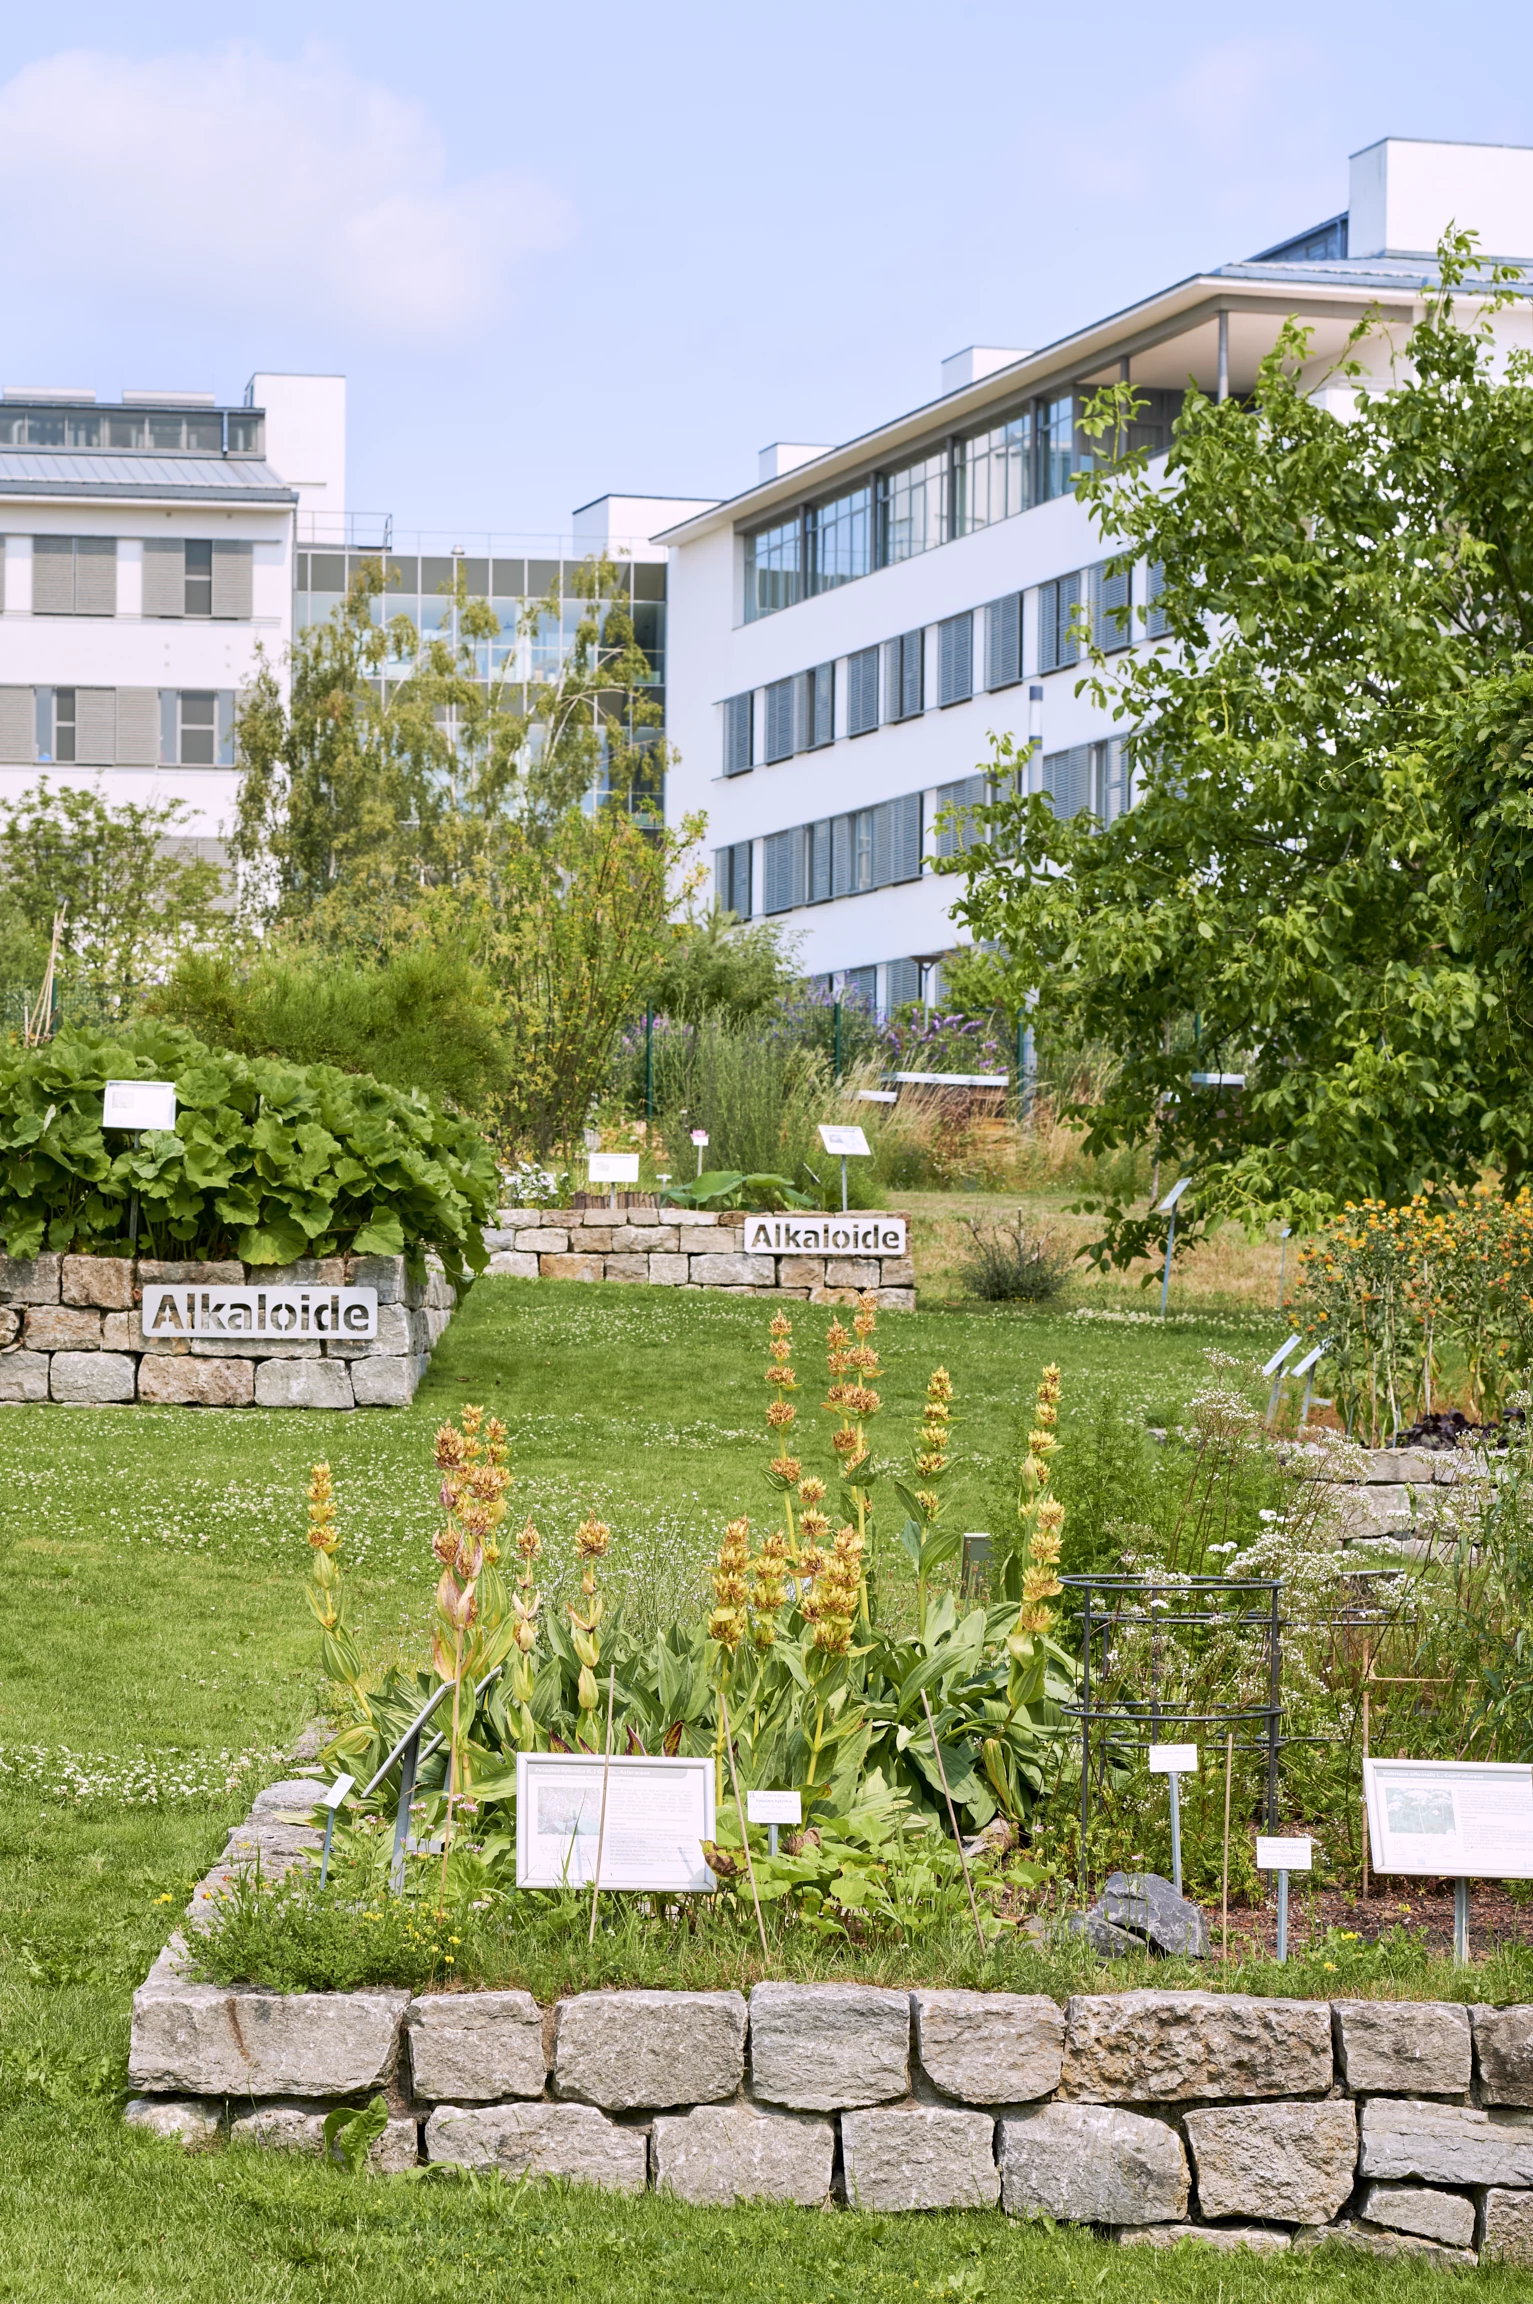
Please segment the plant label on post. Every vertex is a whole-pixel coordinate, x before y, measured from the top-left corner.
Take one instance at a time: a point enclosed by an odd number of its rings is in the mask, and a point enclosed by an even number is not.
[[[1278,1879],[1277,1941],[1276,1956],[1279,1963],[1286,1963],[1288,1955],[1288,1884],[1290,1871],[1308,1872],[1312,1867],[1312,1840],[1307,1836],[1281,1837],[1258,1836],[1256,1847],[1256,1863],[1258,1870],[1276,1872]]]
[[[629,1185],[638,1183],[640,1161],[638,1153],[610,1153],[592,1152],[588,1158],[588,1176],[591,1183],[607,1182],[612,1189],[609,1194],[611,1205],[616,1206],[615,1188],[618,1183]]]
[[[1152,1744],[1148,1749],[1148,1763],[1151,1773],[1164,1773],[1169,1778],[1169,1791],[1173,1873],[1173,1886],[1179,1897],[1182,1892],[1182,1873],[1179,1808],[1179,1778],[1182,1773],[1197,1773],[1199,1762],[1198,1747],[1194,1744]]]
[[[155,1130],[174,1131],[177,1094],[173,1083],[130,1080],[105,1082],[102,1127],[134,1131]]]
[[[1179,1201],[1190,1185],[1192,1178],[1184,1177],[1176,1184],[1159,1204],[1157,1212],[1168,1214],[1169,1220],[1161,1308],[1161,1317],[1166,1315],[1175,1236],[1176,1212]]]
[[[317,1804],[326,1809],[326,1819],[324,1828],[320,1885],[322,1890],[326,1883],[336,1814],[355,1784],[355,1778],[343,1773],[327,1789],[320,1793]]]
[[[1364,1783],[1374,1872],[1455,1879],[1455,1959],[1468,1959],[1468,1883],[1470,1879],[1533,1879],[1533,1768],[1513,1763],[1364,1759]]]
[[[703,1151],[709,1147],[709,1130],[695,1127],[690,1133],[690,1140],[697,1151],[697,1174],[700,1178],[703,1171]]]
[[[604,1891],[712,1892],[717,1884],[703,1857],[702,1844],[715,1838],[715,1789],[712,1757],[677,1758],[520,1753],[517,1758],[517,1887],[547,1888],[588,1886],[596,1876],[598,1840],[602,1836],[601,1886]],[[609,1772],[605,1833],[601,1824],[603,1769]]]
[[[1269,1428],[1275,1415],[1285,1374],[1284,1364],[1298,1347],[1301,1341],[1298,1332],[1290,1335],[1276,1353],[1263,1365],[1261,1373],[1264,1377],[1271,1376],[1273,1380],[1265,1420]]]
[[[766,1825],[769,1830],[769,1849],[774,1858],[778,1853],[778,1828],[784,1824],[799,1826],[802,1821],[802,1803],[800,1794],[796,1791],[748,1790],[746,1796],[747,1822]]]
[[[841,1159],[842,1211],[846,1213],[848,1201],[846,1160],[850,1157],[870,1157],[870,1150],[863,1128],[853,1125],[819,1124],[818,1132],[826,1151]]]

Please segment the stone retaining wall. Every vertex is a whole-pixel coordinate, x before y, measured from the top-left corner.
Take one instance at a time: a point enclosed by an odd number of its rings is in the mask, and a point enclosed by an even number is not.
[[[914,1266],[908,1254],[746,1254],[743,1249],[744,1211],[715,1212],[661,1207],[643,1210],[513,1208],[500,1210],[498,1227],[485,1231],[490,1273],[529,1279],[605,1280],[748,1295],[775,1295],[826,1303],[852,1302],[860,1291],[875,1289],[881,1309],[914,1309]],[[873,1212],[850,1212],[848,1227],[871,1223]]]
[[[1444,1535],[1455,1535],[1454,1490],[1495,1478],[1498,1459],[1479,1450],[1377,1449],[1300,1442],[1289,1447],[1285,1459],[1297,1476],[1338,1485],[1346,1492],[1342,1521],[1343,1540],[1349,1549],[1385,1552],[1392,1556],[1426,1557]]]
[[[1311,2001],[1149,1990],[1052,1998],[961,1990],[764,1982],[750,1992],[604,1991],[575,1995],[544,2010],[523,1990],[412,1995],[403,1989],[296,1996],[191,1982],[178,1936],[134,1996],[128,2121],[190,2143],[232,2137],[319,2152],[326,2108],[384,2093],[390,2118],[372,2161],[383,2171],[440,2161],[723,2205],[755,2198],[886,2212],[963,2206],[1093,2225],[1126,2242],[1166,2245],[1182,2237],[1271,2251],[1335,2240],[1378,2255],[1533,2263],[1533,2006]],[[316,1836],[305,1821],[312,1783],[271,1786],[195,1896],[192,1922],[235,1867],[260,1857],[268,1875],[311,1861]]]
[[[424,1284],[409,1280],[403,1257],[366,1256],[307,1259],[279,1268],[228,1262],[168,1262],[43,1253],[29,1261],[0,1257],[0,1402],[50,1401],[74,1404],[148,1403],[193,1406],[343,1408],[407,1405],[455,1308],[456,1294],[436,1261]],[[156,1337],[146,1342],[139,1327],[142,1289],[151,1284],[370,1286],[378,1293],[378,1333],[365,1341]]]

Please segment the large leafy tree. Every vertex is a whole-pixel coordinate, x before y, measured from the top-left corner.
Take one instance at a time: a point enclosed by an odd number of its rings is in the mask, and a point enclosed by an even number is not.
[[[1356,392],[1349,411],[1317,398],[1305,331],[1289,324],[1246,401],[1187,395],[1163,477],[1110,454],[1077,484],[1123,568],[1140,561],[1158,570],[1160,645],[1096,662],[1084,680],[1132,738],[1137,805],[1111,825],[1057,819],[1043,794],[1018,794],[1013,746],[994,744],[995,802],[978,813],[979,839],[947,867],[967,876],[955,912],[990,949],[983,969],[993,994],[1049,1034],[1111,1052],[1110,1084],[1076,1107],[1094,1151],[1149,1145],[1162,1173],[1195,1177],[1178,1237],[1220,1212],[1280,1211],[1302,1219],[1365,1193],[1397,1198],[1428,1178],[1464,1184],[1494,1166],[1510,1185],[1525,1171],[1533,1125],[1527,1030],[1533,986],[1533,356],[1498,351],[1491,322],[1509,275],[1475,273],[1472,240],[1460,234],[1440,249],[1441,287],[1376,384],[1360,360],[1367,323],[1329,381]],[[1159,1235],[1152,1212],[1109,1204],[1098,1255],[1126,1262]],[[1133,397],[1123,386],[1100,396],[1095,419],[1109,449]],[[1243,1086],[1193,1083],[1197,1075],[1244,1075]]]
[[[0,809],[0,930],[8,950],[16,947],[41,969],[58,918],[60,966],[65,974],[120,992],[136,990],[164,973],[181,950],[227,931],[226,884],[222,868],[198,854],[186,828],[192,812],[179,802],[108,804],[96,789],[50,785],[46,779]]]

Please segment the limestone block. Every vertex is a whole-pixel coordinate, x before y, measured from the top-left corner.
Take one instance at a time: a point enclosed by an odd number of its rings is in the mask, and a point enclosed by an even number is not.
[[[47,1355],[19,1350],[0,1352],[0,1402],[40,1401],[48,1399],[50,1365]]]
[[[796,2109],[818,2111],[865,2106],[905,2095],[909,2084],[910,1995],[878,1987],[826,1983],[800,1985],[769,1982],[755,1985],[750,1996],[751,2087],[755,2096]]]
[[[1290,2235],[1285,2231],[1258,2224],[1212,2226],[1174,2223],[1120,2227],[1116,2234],[1118,2242],[1125,2245],[1142,2244],[1163,2248],[1173,2247],[1183,2241],[1197,2241],[1227,2254],[1244,2248],[1262,2256],[1286,2251],[1291,2245]]]
[[[287,1340],[253,1337],[247,1334],[238,1337],[218,1338],[193,1337],[188,1343],[191,1357],[208,1359],[253,1358],[272,1359],[319,1359],[323,1354],[323,1342],[318,1338]]]
[[[246,1822],[252,1824],[265,1818],[278,1818],[284,1821],[298,1820],[307,1823],[322,1788],[322,1779],[294,1777],[279,1780],[264,1788],[255,1796]],[[321,1743],[329,1741],[326,1735]]]
[[[1380,1450],[1366,1452],[1366,1482],[1370,1485],[1384,1485],[1401,1482],[1430,1484],[1434,1481],[1439,1464],[1455,1460],[1444,1453],[1422,1449]]]
[[[1324,2002],[1191,1992],[1141,1990],[1122,1994],[1073,1996],[1068,2004],[1062,2088],[1068,2096],[1086,2101],[1167,2102],[1231,2099],[1237,2101],[1322,2094],[1333,2080],[1330,2011]]]
[[[571,1249],[580,1253],[605,1256],[612,1250],[614,1234],[610,1223],[589,1225],[581,1222],[578,1231],[573,1223],[570,1228]]]
[[[674,1224],[680,1227],[709,1228],[720,1229],[721,1217],[717,1211],[667,1207],[664,1212],[666,1224]]]
[[[505,2103],[476,2109],[441,2105],[431,2114],[425,2129],[426,2158],[473,2167],[497,2168],[509,2178],[556,2177],[628,2193],[643,2192],[647,2181],[647,2145],[642,2131],[618,2126],[594,2107],[573,2103]]]
[[[102,1315],[99,1310],[73,1308],[61,1305],[33,1306],[26,1311],[23,1326],[23,1341],[26,1348],[38,1351],[94,1351],[100,1348],[102,1336]]]
[[[491,1254],[515,1249],[518,1232],[513,1224],[506,1223],[499,1226],[486,1226],[482,1228],[482,1239],[487,1252]],[[502,1211],[502,1217],[509,1217],[512,1212]]]
[[[131,1259],[73,1255],[67,1255],[62,1258],[61,1300],[65,1305],[90,1306],[113,1312],[123,1312],[132,1309],[134,1268]]]
[[[1238,2216],[1298,2224],[1322,2223],[1334,2217],[1352,2194],[1357,2160],[1357,2122],[1354,2104],[1341,2099],[1316,2102],[1245,2105],[1187,2112],[1185,2125],[1197,2180],[1200,2211],[1209,2219]]]
[[[308,1824],[306,1817],[296,1823],[267,1812],[253,1814],[231,1829],[220,1862],[225,1871],[258,1868],[267,1880],[279,1877],[297,1863],[319,1854],[322,1833]],[[312,1807],[312,1794],[306,1806]]]
[[[141,2097],[128,2099],[123,2118],[130,2125],[166,2139],[178,2141],[188,2148],[212,2142],[221,2133],[222,2107],[218,2101],[205,2098],[166,2097]]]
[[[970,2104],[1022,2103],[1051,2095],[1060,2083],[1065,2025],[1063,2013],[1049,1997],[950,1989],[912,1991],[916,2054],[929,2080],[946,2094]]]
[[[611,1246],[616,1254],[643,1254],[672,1252],[676,1250],[679,1233],[673,1225],[630,1222],[618,1225],[613,1231]]]
[[[1475,2203],[1465,2194],[1407,2184],[1372,2182],[1365,2187],[1360,2209],[1361,2217],[1373,2224],[1431,2239],[1447,2246],[1468,2247],[1474,2242]]]
[[[324,2125],[327,2113],[302,2103],[266,2103],[232,2120],[230,2130],[231,2141],[320,2156],[324,2151]],[[368,2149],[367,2166],[371,2173],[397,2173],[418,2163],[417,2123],[411,2118],[392,2117]],[[344,2158],[338,2141],[332,2148],[331,2157],[339,2163]]]
[[[1500,2262],[1533,2267],[1533,2192],[1492,2187],[1484,2195],[1482,2225],[1479,2244],[1482,2263]]]
[[[537,2098],[543,2095],[548,2066],[543,2044],[543,2015],[531,1994],[520,1990],[428,1994],[413,2001],[405,2022],[414,2095],[428,2102],[476,2103],[506,2098]]]
[[[50,1362],[50,1397],[57,1402],[97,1404],[132,1401],[135,1389],[135,1361],[130,1356],[97,1350],[83,1351],[55,1351]]]
[[[684,1286],[689,1278],[689,1258],[683,1253],[654,1253],[648,1257],[648,1272],[649,1284],[663,1286]]]
[[[914,1288],[896,1287],[881,1287],[876,1292],[877,1308],[883,1310],[914,1310],[916,1301]]]
[[[994,2207],[1000,2195],[1000,2179],[994,2156],[995,2121],[990,2113],[924,2105],[898,2109],[865,2109],[845,2113],[841,2126],[846,2193],[850,2206],[873,2212],[895,2212],[925,2209]]]
[[[128,2076],[134,2088],[250,2098],[346,2096],[379,2088],[391,2075],[409,1992],[390,1990],[295,1995],[190,1982],[183,1972],[184,1943],[174,1937],[133,1998]]]
[[[1033,2112],[1003,2117],[999,2123],[998,2150],[1003,2209],[1012,2216],[1046,2215],[1060,2221],[1136,2225],[1182,2220],[1186,2215],[1191,2181],[1181,2139],[1168,2123],[1111,2106],[1053,2103]]]
[[[1525,2004],[1503,2008],[1477,2007],[1470,2013],[1481,2103],[1490,2105],[1533,2106],[1533,2005]]]
[[[698,2206],[727,2206],[754,2199],[791,2202],[803,2206],[820,2206],[827,2198],[832,2174],[835,2134],[831,2121],[799,2113],[766,2111],[752,2104],[702,2105],[683,2115],[659,2115],[652,2127],[655,2188]]]
[[[141,1259],[136,1266],[136,1292],[149,1284],[184,1285],[242,1285],[246,1278],[246,1267],[236,1260],[190,1261],[173,1261]]]
[[[604,1276],[607,1281],[634,1284],[647,1284],[649,1277],[649,1253],[613,1254],[604,1258]]]
[[[320,1286],[337,1287],[346,1285],[347,1260],[343,1255],[325,1258],[301,1257],[286,1265],[268,1264],[250,1265],[246,1270],[249,1284],[255,1286]]]
[[[1471,2079],[1471,2031],[1468,2011],[1459,2004],[1370,2001],[1332,2004],[1338,2076],[1354,2095],[1382,2093],[1416,2096],[1466,2094]]]
[[[138,1397],[145,1402],[223,1407],[245,1407],[253,1404],[255,1366],[249,1358],[208,1359],[152,1355],[145,1357],[140,1367]]]
[[[826,1285],[859,1289],[873,1289],[879,1287],[881,1276],[880,1261],[875,1258],[840,1258],[832,1257],[827,1259],[825,1277]]]
[[[752,1256],[742,1253],[707,1252],[691,1254],[690,1277],[693,1282],[704,1286],[773,1287],[777,1278],[775,1258],[768,1256]]]
[[[597,1282],[603,1277],[603,1259],[598,1255],[547,1253],[538,1256],[540,1277],[572,1281]]]
[[[1450,2249],[1424,2238],[1383,2228],[1363,2221],[1347,2219],[1331,2224],[1303,2227],[1294,2233],[1292,2245],[1295,2251],[1305,2251],[1331,2243],[1385,2260],[1415,2259],[1447,2269],[1472,2269],[1477,2261],[1472,2250]]]
[[[108,1312],[103,1315],[101,1343],[105,1350],[141,1352],[147,1348],[140,1332],[140,1315],[136,1309],[123,1312]]]
[[[491,1253],[486,1269],[487,1275],[534,1279],[539,1278],[539,1260],[536,1253],[516,1250],[498,1250]]]
[[[0,1294],[7,1302],[31,1305],[54,1304],[60,1301],[62,1257],[49,1251],[31,1259],[0,1258]]]
[[[323,1359],[288,1359],[268,1358],[258,1362],[255,1380],[255,1402],[259,1406],[314,1409],[351,1409],[355,1403],[350,1371],[344,1363]]]
[[[528,1229],[519,1233],[517,1244],[521,1251],[543,1255],[568,1253],[571,1245],[569,1229],[545,1226]]]
[[[425,1364],[419,1355],[411,1354],[401,1357],[371,1358],[354,1363],[351,1370],[353,1398],[357,1407],[402,1407],[410,1404]]]
[[[743,1996],[735,1991],[694,1992],[633,1990],[579,1994],[558,2004],[553,2077],[557,2095],[614,2111],[694,2105],[734,2097],[743,2077],[747,2010]]]
[[[0,1350],[6,1349],[19,1342],[26,1313],[24,1307],[0,1305]]]
[[[405,1301],[406,1288],[405,1260],[403,1256],[366,1255],[349,1257],[347,1261],[347,1285],[374,1288],[380,1304]]]
[[[355,1361],[373,1357],[399,1357],[409,1355],[413,1349],[412,1313],[401,1303],[380,1304],[377,1309],[377,1327],[374,1337],[350,1341],[339,1338],[325,1340],[325,1356]]]
[[[1398,1484],[1360,1486],[1347,1492],[1342,1515],[1343,1533],[1350,1539],[1410,1533],[1415,1525],[1414,1498],[1408,1486]]]
[[[824,1257],[795,1255],[778,1258],[778,1282],[782,1288],[815,1288],[823,1285],[825,1278],[825,1261]]]
[[[916,1278],[913,1260],[908,1256],[885,1256],[879,1260],[879,1280],[881,1287],[913,1286]]]
[[[1374,2098],[1362,2106],[1360,2175],[1450,2185],[1533,2186],[1533,2126],[1514,2114],[1499,2114],[1472,2107],[1402,2099]]]

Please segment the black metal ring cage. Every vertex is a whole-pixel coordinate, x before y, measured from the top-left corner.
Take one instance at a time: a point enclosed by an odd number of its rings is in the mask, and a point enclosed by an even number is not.
[[[1282,1580],[1193,1576],[1171,1580],[1154,1577],[1082,1574],[1063,1576],[1061,1583],[1081,1598],[1082,1671],[1079,1703],[1063,1709],[1081,1722],[1081,1869],[1084,1888],[1091,1799],[1093,1728],[1104,1730],[1096,1746],[1104,1768],[1109,1740],[1149,1745],[1176,1740],[1168,1731],[1178,1728],[1216,1728],[1220,1743],[1233,1734],[1236,1752],[1265,1752],[1267,1831],[1278,1831],[1278,1775],[1281,1746]],[[1100,1632],[1104,1652],[1101,1678],[1106,1679],[1106,1647],[1115,1628],[1127,1624],[1138,1630],[1207,1626],[1262,1640],[1265,1650],[1267,1702],[1197,1710],[1163,1697],[1159,1684],[1159,1645],[1151,1638],[1148,1691],[1142,1698],[1105,1703],[1093,1700],[1093,1642]]]

